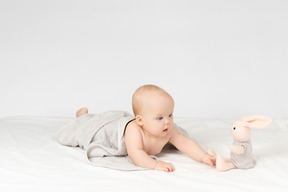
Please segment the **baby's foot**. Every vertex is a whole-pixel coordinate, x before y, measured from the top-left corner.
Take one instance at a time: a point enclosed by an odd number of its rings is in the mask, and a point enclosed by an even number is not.
[[[76,116],[77,118],[83,115],[88,113],[88,109],[84,107],[82,108],[81,108],[76,112]]]

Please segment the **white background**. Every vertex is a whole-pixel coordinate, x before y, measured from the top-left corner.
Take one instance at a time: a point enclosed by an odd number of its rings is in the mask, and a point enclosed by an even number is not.
[[[131,112],[131,96],[136,88],[147,83],[156,84],[168,91],[174,98],[176,106],[174,116],[181,117],[239,118],[243,115],[260,114],[268,115],[274,118],[288,118],[288,94],[287,90],[288,74],[288,1],[273,0],[269,1],[265,0],[206,0],[200,1],[160,0],[102,0],[51,0],[47,1],[31,0],[0,0],[0,117],[19,115],[58,116],[74,116],[75,111],[82,106],[87,106],[92,114],[110,110],[126,110]]]

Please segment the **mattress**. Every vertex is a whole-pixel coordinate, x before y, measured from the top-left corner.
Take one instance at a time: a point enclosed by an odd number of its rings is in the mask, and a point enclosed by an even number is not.
[[[152,170],[130,171],[122,171],[101,167],[94,166],[88,163],[83,151],[78,148],[65,147],[56,142],[55,135],[60,128],[70,122],[74,118],[58,117],[38,117],[16,116],[0,118],[0,191],[6,192],[13,191],[67,191],[71,192],[76,191],[185,191],[273,191],[288,191],[288,119],[275,119],[269,127],[261,130],[252,130],[251,139],[254,151],[254,158],[257,163],[254,168],[246,170],[236,169],[225,172],[219,172],[213,167],[197,162],[176,150],[170,150],[164,151],[156,156],[162,160],[172,162],[176,170],[170,173]],[[230,134],[230,127],[234,119],[181,118],[180,118],[175,117],[175,123],[186,130],[192,139],[196,140],[205,150],[211,148],[225,157],[230,157],[229,147],[234,139]]]

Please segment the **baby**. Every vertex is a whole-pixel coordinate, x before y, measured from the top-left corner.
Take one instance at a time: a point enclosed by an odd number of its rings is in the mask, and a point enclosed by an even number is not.
[[[179,150],[186,154],[193,159],[207,164],[214,167],[216,157],[205,152],[196,142],[180,133],[174,125],[173,120],[174,103],[173,99],[166,91],[155,85],[145,85],[138,88],[133,95],[132,100],[132,105],[135,118],[126,125],[125,133],[124,137],[128,155],[134,164],[141,167],[169,172],[173,172],[175,170],[173,164],[161,161],[157,161],[148,155],[156,155],[160,153],[162,149],[167,143],[171,143]],[[89,112],[87,108],[82,108],[76,112],[76,118]]]

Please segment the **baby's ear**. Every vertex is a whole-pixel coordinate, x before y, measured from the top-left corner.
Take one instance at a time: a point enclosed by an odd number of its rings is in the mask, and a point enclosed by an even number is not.
[[[136,119],[135,117],[136,122],[139,126],[143,126],[142,116],[138,115],[136,115]]]

